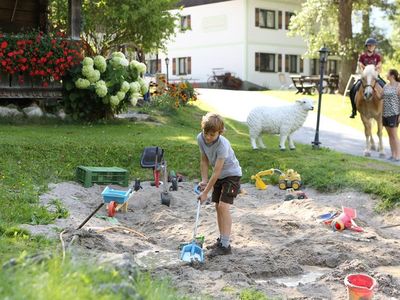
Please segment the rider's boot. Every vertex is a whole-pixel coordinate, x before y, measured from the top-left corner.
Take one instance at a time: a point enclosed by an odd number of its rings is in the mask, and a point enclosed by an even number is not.
[[[352,108],[352,113],[349,117],[351,118],[355,118],[356,114],[357,116],[357,111],[356,107],[355,98],[356,92],[358,88],[357,84],[355,84],[350,91],[350,100]]]

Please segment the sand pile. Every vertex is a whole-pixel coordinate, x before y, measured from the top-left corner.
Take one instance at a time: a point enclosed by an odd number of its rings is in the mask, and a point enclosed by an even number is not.
[[[143,182],[143,189],[134,195],[129,204],[128,213],[116,213],[117,224],[106,218],[105,207],[85,225],[86,230],[66,232],[65,239],[68,244],[75,235],[73,244],[89,256],[114,261],[115,264],[131,260],[127,265],[133,264],[162,276],[170,277],[173,283],[184,292],[208,295],[216,299],[236,299],[242,289],[251,288],[260,290],[270,296],[277,296],[286,299],[346,299],[346,290],[342,282],[347,274],[355,272],[368,273],[380,283],[375,299],[400,299],[400,255],[399,228],[378,230],[380,226],[400,223],[397,211],[381,215],[376,214],[373,209],[376,203],[370,196],[350,191],[337,194],[320,194],[310,189],[306,190],[309,200],[282,201],[286,193],[270,185],[266,191],[259,191],[251,184],[242,185],[246,193],[238,198],[232,208],[234,226],[232,240],[233,254],[208,260],[198,269],[180,262],[178,248],[181,242],[190,242],[195,218],[196,202],[193,183],[180,183],[179,190],[170,194],[174,197],[169,208],[161,205],[160,190]],[[102,202],[101,193],[104,187],[96,186],[86,189],[75,183],[69,182],[51,186],[50,192],[42,196],[42,202],[46,204],[56,198],[61,200],[70,212],[70,217],[48,226],[27,226],[32,232],[57,237],[56,228],[75,228]],[[362,234],[350,231],[336,232],[316,221],[316,216],[332,211],[340,210],[342,205],[356,208],[359,216],[357,223],[366,229]],[[213,205],[204,205],[201,211],[199,233],[206,236],[206,245],[214,242],[218,234]],[[128,230],[103,230],[113,226],[125,226],[144,234],[145,238]]]

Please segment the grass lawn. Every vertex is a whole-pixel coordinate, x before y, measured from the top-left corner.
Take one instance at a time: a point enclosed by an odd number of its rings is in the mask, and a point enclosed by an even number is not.
[[[321,110],[321,114],[334,120],[342,124],[349,126],[358,130],[364,133],[364,128],[361,120],[358,113],[355,119],[349,118],[351,111],[351,107],[350,100],[347,95],[343,102],[343,96],[340,94],[323,94],[322,99]],[[318,95],[317,91],[314,95],[308,95],[296,94],[294,90],[271,90],[262,92],[267,95],[271,96],[287,101],[292,102],[298,99],[305,98],[310,98],[314,100],[316,105],[318,105]],[[383,135],[387,137],[387,133],[385,129],[383,129]],[[377,129],[375,124],[373,130],[374,136]],[[316,107],[314,112],[317,112],[317,107]]]
[[[12,256],[21,260],[28,255],[40,250],[56,251],[57,243],[38,237],[33,237],[18,228],[18,224],[26,223],[37,224],[47,224],[67,213],[61,208],[55,212],[49,212],[38,204],[38,195],[45,191],[49,182],[73,180],[77,165],[104,166],[116,166],[128,169],[132,179],[139,177],[142,181],[152,179],[151,171],[140,168],[139,158],[145,146],[156,145],[165,148],[168,165],[173,169],[186,175],[190,179],[199,178],[199,152],[195,138],[199,130],[200,119],[204,112],[197,106],[188,106],[174,113],[164,114],[154,112],[154,116],[160,123],[137,123],[125,121],[96,124],[62,124],[58,123],[16,124],[2,123],[0,127],[0,216],[0,264],[6,263]],[[251,176],[259,171],[271,168],[287,169],[292,168],[300,173],[305,184],[322,191],[331,192],[348,188],[352,188],[376,195],[382,199],[379,208],[388,208],[399,205],[400,193],[400,176],[399,167],[385,163],[324,150],[313,151],[310,146],[299,145],[296,151],[282,152],[278,150],[278,137],[268,137],[268,144],[277,146],[264,151],[254,151],[250,148],[247,126],[231,120],[226,120],[227,137],[231,142],[243,169],[243,182],[249,181]],[[33,295],[40,290],[40,299],[68,299],[74,290],[85,299],[108,299],[108,294],[91,288],[106,281],[115,282],[121,280],[120,275],[94,267],[81,268],[69,263],[62,268],[57,257],[44,264],[32,265],[23,269],[14,268],[0,273],[0,298],[27,299],[39,299],[26,296],[29,290]],[[146,299],[179,299],[175,291],[170,289],[166,282],[149,280],[147,285],[140,287],[136,281],[137,290]],[[43,289],[41,278],[47,280],[51,277],[49,288]],[[150,296],[153,290],[163,293],[156,297]],[[123,294],[114,294],[114,299],[123,298]],[[21,287],[21,293],[15,287]],[[62,285],[62,289],[56,287]]]

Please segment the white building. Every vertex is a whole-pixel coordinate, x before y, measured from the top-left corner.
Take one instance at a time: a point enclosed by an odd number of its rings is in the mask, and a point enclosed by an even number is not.
[[[181,19],[177,27],[177,34],[167,45],[167,53],[158,55],[159,61],[149,60],[150,69],[154,72],[161,67],[161,72],[166,73],[165,57],[169,57],[169,77],[170,81],[178,80],[183,78],[197,82],[206,82],[212,74],[213,69],[220,69],[216,72],[231,72],[243,80],[268,88],[278,88],[282,85],[279,74],[285,74],[286,82],[290,81],[289,74],[318,74],[317,65],[314,60],[302,59],[307,49],[305,43],[300,37],[288,37],[288,27],[292,14],[301,7],[301,1],[291,0],[223,0],[219,1],[203,0],[185,0],[180,2],[184,8],[180,11]],[[328,64],[328,73],[337,73],[337,64],[333,61]]]

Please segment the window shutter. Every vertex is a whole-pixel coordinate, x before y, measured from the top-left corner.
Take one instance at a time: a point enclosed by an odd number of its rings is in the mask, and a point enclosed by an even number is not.
[[[278,14],[278,29],[282,29],[282,11],[279,11]]]
[[[255,26],[258,27],[259,27],[259,20],[260,14],[260,10],[261,9],[257,8],[255,10]]]
[[[191,15],[188,15],[187,18],[188,18],[187,22],[187,26],[188,28],[187,29],[191,30]]]
[[[157,62],[157,73],[161,73],[161,59],[158,59]]]
[[[192,70],[191,61],[191,57],[187,57],[187,74],[191,74],[191,68]]]
[[[289,70],[289,55],[285,55],[285,72],[287,72],[288,74]]]
[[[255,53],[255,71],[260,71],[260,53]]]
[[[278,72],[282,72],[282,54],[278,54],[278,69],[277,67]]]
[[[176,75],[176,58],[173,58],[172,70],[172,74],[175,75]]]
[[[304,59],[300,57],[300,73],[303,73],[304,71]]]

